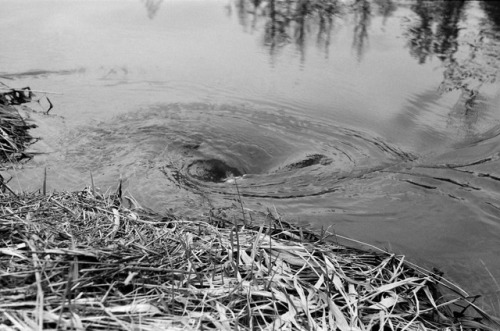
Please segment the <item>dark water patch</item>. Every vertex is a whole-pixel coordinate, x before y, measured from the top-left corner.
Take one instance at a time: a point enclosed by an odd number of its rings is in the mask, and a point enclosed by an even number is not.
[[[77,68],[79,69],[59,70],[31,70],[19,72],[9,73],[0,73],[0,78],[6,79],[37,78],[46,77],[50,75],[68,75],[81,74],[86,72],[86,68]]]
[[[299,169],[312,166],[315,165],[327,165],[333,163],[331,162],[333,161],[324,155],[318,154],[315,154],[311,155],[307,155],[305,159],[289,164],[284,167],[284,170],[290,170]]]
[[[500,181],[500,177],[486,173],[477,173],[477,176],[482,177],[484,177],[492,179],[496,181]]]
[[[435,186],[428,185],[421,183],[416,182],[412,180],[406,179],[405,181],[411,184],[427,189],[437,189],[437,187]]]
[[[471,186],[471,185],[467,183],[463,183],[453,179],[449,178],[437,177],[432,177],[437,180],[447,182],[456,185],[460,187],[465,188],[476,190],[480,190],[480,188],[478,187]]]
[[[187,167],[189,175],[201,180],[205,181],[216,182],[222,182],[227,179],[233,177],[242,175],[242,173],[237,169],[228,165],[224,162],[220,160],[214,159],[207,160],[197,160],[192,163]]]
[[[163,167],[166,177],[176,185],[185,186],[188,190],[194,187],[201,189],[208,195],[215,194],[232,199],[234,195],[234,180],[238,183],[241,196],[283,199],[323,195],[338,190],[338,184],[349,179],[357,178],[392,165],[417,159],[415,155],[390,144],[375,136],[331,123],[319,123],[309,119],[297,117],[281,112],[276,117],[274,109],[248,109],[244,106],[228,106],[188,105],[179,105],[185,109],[187,117],[178,123],[172,123],[172,128],[191,133],[199,141],[189,143],[180,131],[176,136],[177,143],[166,142],[170,157],[177,155],[178,160],[167,164]],[[188,118],[194,115],[203,117],[200,122],[193,122]],[[171,106],[164,106],[165,114],[161,115],[154,111],[160,118],[170,112]],[[232,131],[224,126],[225,121],[231,121]],[[190,126],[194,124],[199,127],[181,127],[186,124]],[[188,146],[197,146],[194,150]],[[203,108],[204,113],[197,113]],[[220,185],[223,181],[226,185]]]

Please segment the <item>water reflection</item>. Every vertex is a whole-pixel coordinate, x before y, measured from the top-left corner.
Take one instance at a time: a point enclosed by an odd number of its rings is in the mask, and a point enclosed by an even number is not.
[[[368,30],[370,22],[371,14],[371,3],[367,0],[356,0],[353,6],[354,12],[354,25],[353,44],[353,48],[356,52],[356,54],[358,61],[362,61],[363,53],[365,52],[366,44],[368,40]]]
[[[442,12],[440,16],[441,20],[437,27],[435,47],[435,52],[439,58],[443,61],[452,57],[454,53],[458,50],[458,38],[460,29],[459,24],[463,20],[464,14],[465,0],[460,1],[447,1],[442,4]]]
[[[471,110],[481,85],[495,81],[499,59],[494,58],[495,48],[499,45],[490,45],[498,37],[485,35],[492,29],[484,27],[488,24],[499,27],[498,3],[482,1],[478,7],[485,12],[488,20],[482,22],[480,26],[465,29],[466,10],[477,3],[465,0],[447,1],[433,1],[418,0],[411,1],[409,7],[415,15],[406,18],[406,31],[404,35],[410,53],[420,64],[424,64],[433,57],[439,59],[444,69],[442,82],[439,88],[440,93],[459,90],[463,93],[466,109]],[[235,6],[240,24],[250,33],[263,31],[262,44],[268,51],[272,59],[286,46],[291,44],[295,45],[302,63],[305,62],[308,39],[315,38],[317,47],[328,57],[331,44],[331,36],[334,31],[335,22],[351,17],[354,25],[352,47],[358,61],[362,61],[367,49],[372,18],[376,16],[383,16],[383,25],[399,6],[407,6],[408,2],[400,2],[389,0],[355,0],[351,2],[335,0],[236,0]],[[468,35],[460,32],[470,30]]]
[[[383,16],[383,25],[397,8],[408,3],[389,0],[355,0],[351,2],[335,0],[287,0],[283,1],[269,0],[236,0],[234,3],[240,24],[249,32],[253,33],[263,27],[263,45],[273,57],[283,47],[290,44],[294,44],[304,61],[307,38],[316,36],[316,45],[328,54],[335,19],[342,19],[352,14],[354,25],[352,46],[358,59],[362,60],[369,37],[369,33],[371,18],[375,16]],[[458,39],[464,17],[464,12],[469,2],[465,0],[453,1],[430,1],[418,0],[411,2],[410,8],[416,15],[415,19],[410,19],[406,35],[410,52],[420,64],[424,64],[429,58],[435,55],[443,61],[447,61],[458,50]],[[494,5],[489,4],[481,6],[494,19]],[[263,25],[258,23],[264,21]]]
[[[334,26],[333,15],[336,13],[337,9],[332,3],[328,2],[323,4],[325,10],[318,12],[318,31],[317,35],[316,42],[318,48],[324,51],[325,55],[328,56],[329,52],[329,48],[331,40],[331,32]]]
[[[500,2],[498,1],[490,1],[483,0],[480,4],[486,14],[493,25],[495,29],[500,30]]]
[[[334,24],[334,17],[339,14],[342,8],[346,6],[337,0],[320,0],[316,1],[304,0],[288,0],[284,1],[268,0],[237,0],[235,4],[240,24],[248,31],[254,32],[258,27],[258,21],[261,19],[265,21],[264,26],[263,45],[268,49],[271,56],[276,55],[282,47],[294,43],[304,62],[305,58],[305,52],[307,40],[310,35],[316,35],[316,44],[327,53],[330,43],[330,35]]]
[[[418,60],[420,64],[424,64],[430,57],[436,56],[441,62],[444,68],[443,73],[443,79],[438,89],[441,94],[455,90],[460,90],[457,101],[451,109],[448,115],[448,127],[457,127],[461,131],[466,132],[467,137],[474,132],[473,127],[477,118],[473,112],[473,107],[478,89],[470,87],[464,80],[467,75],[463,74],[464,65],[463,61],[457,59],[457,52],[459,48],[459,35],[464,17],[464,11],[467,1],[437,1],[433,2],[418,0],[411,8],[417,16],[416,20],[408,27],[407,37],[410,54]]]
[[[448,58],[457,51],[457,40],[459,29],[458,25],[463,15],[465,1],[425,1],[419,0],[410,7],[416,15],[416,19],[410,19],[411,22],[407,28],[406,38],[408,39],[408,46],[410,50],[410,54],[418,60],[420,64],[424,64],[431,56],[436,55],[442,60]]]
[[[156,15],[163,1],[164,0],[142,0],[147,10],[147,14],[149,19],[153,19]]]
[[[457,101],[450,111],[449,116],[449,121],[454,124],[459,118],[467,132],[474,132],[473,128],[478,117],[478,110],[484,101],[477,102],[482,86],[495,82],[500,63],[497,54],[500,48],[499,37],[492,32],[489,21],[482,20],[477,26],[471,26],[470,21],[466,21],[470,29],[465,30],[466,19],[465,10],[476,3],[464,0],[456,1],[426,1],[418,0],[411,7],[416,16],[410,18],[406,31],[407,44],[411,54],[421,65],[434,56],[440,60],[443,68],[443,79],[439,86],[438,91],[442,93],[458,91]],[[483,5],[482,8],[491,19],[497,17],[495,5]]]
[[[264,41],[264,45],[268,47],[271,55],[274,55],[279,48],[284,45],[290,42],[291,38],[289,31],[289,26],[291,21],[291,17],[285,14],[291,10],[289,6],[291,2],[286,2],[282,4],[285,6],[276,6],[275,0],[271,0],[268,4],[268,13],[267,15],[269,18],[265,26]],[[283,11],[282,13],[280,9]]]
[[[454,89],[460,85],[454,78],[460,76],[455,73],[461,67],[454,55],[459,50],[458,39],[461,28],[460,24],[463,20],[466,1],[425,1],[419,0],[410,7],[417,16],[411,20],[407,28],[406,37],[408,40],[407,44],[410,50],[410,54],[417,59],[420,64],[423,64],[432,57],[435,56],[441,60],[445,68],[444,76],[444,80],[440,88],[441,91],[449,91]]]
[[[393,0],[374,0],[374,2],[378,7],[378,11],[377,9],[378,14],[382,16],[384,19],[384,24],[391,15],[396,11],[397,7]]]

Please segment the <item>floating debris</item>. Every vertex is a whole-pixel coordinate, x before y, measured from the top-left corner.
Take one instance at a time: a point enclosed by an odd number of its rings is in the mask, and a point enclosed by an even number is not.
[[[173,216],[162,216],[140,208],[134,202],[129,209],[118,203],[116,194],[108,196],[97,193],[92,187],[79,192],[44,194],[26,193],[22,195],[0,194],[0,326],[2,330],[250,330],[494,330],[500,327],[457,288],[437,275],[422,270],[406,262],[403,256],[386,253],[376,253],[345,247],[328,241],[313,232],[285,223],[274,217],[267,226],[238,226],[214,212],[193,221]]]

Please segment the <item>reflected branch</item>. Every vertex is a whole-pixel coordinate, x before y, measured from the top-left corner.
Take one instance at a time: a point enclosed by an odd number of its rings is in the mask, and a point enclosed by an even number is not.
[[[480,5],[483,10],[487,16],[491,25],[494,30],[499,31],[500,31],[500,1],[496,1],[482,0],[480,3]]]
[[[153,19],[156,15],[163,1],[164,0],[142,0],[147,10],[148,17],[149,19]]]
[[[367,0],[356,0],[353,6],[354,12],[354,17],[355,23],[353,41],[353,47],[356,51],[358,61],[361,61],[366,47],[366,43],[368,40],[368,28],[370,23],[371,15],[371,3]]]
[[[295,44],[301,56],[303,62],[305,59],[305,53],[308,37],[311,35],[317,35],[317,44],[327,51],[328,46],[330,42],[330,35],[333,25],[334,17],[342,11],[338,9],[345,5],[338,0],[235,0],[234,4],[239,15],[239,22],[246,29],[251,28],[252,31],[259,26],[257,20],[264,20],[263,29],[263,46],[269,49],[270,56],[274,56],[284,47],[291,44]]]
[[[339,0],[234,0],[234,5],[238,14],[239,22],[247,31],[254,31],[261,28],[263,32],[262,44],[269,50],[269,54],[273,57],[283,48],[291,44],[295,45],[302,63],[305,61],[308,39],[312,38],[313,43],[328,56],[331,38],[336,20],[348,15],[354,15],[355,27],[353,41],[353,47],[356,51],[357,57],[361,61],[367,43],[371,18],[374,14],[383,15],[384,19],[390,17],[397,7],[394,0],[355,0],[351,1]],[[379,8],[375,12],[373,8]]]
[[[428,57],[432,56],[432,47],[435,37],[432,28],[436,19],[436,11],[438,7],[438,1],[428,1],[418,0],[411,8],[417,16],[412,22],[410,19],[405,35],[408,40],[407,44],[410,50],[410,54],[417,59],[419,64],[423,64],[427,61]]]
[[[295,45],[301,59],[301,63],[305,63],[308,38],[312,38],[313,43],[328,56],[334,25],[346,16],[352,15],[354,26],[352,46],[358,61],[362,60],[368,45],[371,21],[374,16],[382,16],[384,21],[400,6],[410,7],[414,15],[406,17],[405,36],[410,55],[423,65],[432,57],[438,58],[444,68],[444,75],[440,90],[445,91],[456,89],[471,90],[471,84],[465,81],[465,76],[478,75],[477,73],[470,73],[471,69],[467,69],[479,56],[484,58],[484,53],[470,53],[474,47],[468,50],[460,33],[465,20],[465,12],[472,2],[465,0],[436,0],[432,1],[424,0],[402,1],[392,0],[233,0],[232,4],[235,8],[239,22],[247,32],[261,31],[262,35],[262,46],[266,48],[273,59],[282,49],[290,45]],[[500,6],[483,0],[478,7],[482,8],[487,15],[489,22],[499,29],[500,19],[498,14]],[[476,48],[484,47],[476,41],[472,41]],[[485,74],[481,73],[483,82],[492,78],[484,78]],[[473,70],[481,72],[480,67],[476,65]],[[469,52],[470,56],[463,56],[463,52]],[[471,92],[471,98],[476,94]]]
[[[318,47],[323,49],[327,57],[330,44],[331,36],[331,32],[333,28],[333,19],[331,15],[319,15],[318,29],[317,36],[317,40],[316,42]]]
[[[428,1],[418,0],[410,7],[417,16],[410,18],[405,36],[408,40],[407,44],[410,50],[410,54],[417,59],[421,65],[433,56],[439,59],[443,67],[443,80],[439,86],[438,91],[442,94],[456,90],[460,91],[459,97],[454,109],[461,109],[464,114],[470,117],[470,113],[476,109],[476,100],[482,86],[487,83],[492,83],[497,77],[499,66],[499,57],[494,55],[500,50],[499,37],[491,34],[491,27],[479,27],[477,31],[467,35],[461,35],[462,25],[465,20],[465,10],[471,3],[465,0],[451,1]],[[492,23],[484,21],[483,25]]]
[[[393,0],[375,0],[373,1],[378,7],[378,14],[382,16],[384,19],[384,25],[389,17],[396,11],[397,7],[397,6]]]
[[[289,4],[292,2],[288,1],[282,3],[278,3],[274,0],[270,0],[268,3],[268,20],[265,26],[264,39],[264,45],[268,47],[271,56],[274,56],[279,49],[290,42],[291,38],[288,32],[288,28],[291,21],[291,18],[285,14],[288,10]]]

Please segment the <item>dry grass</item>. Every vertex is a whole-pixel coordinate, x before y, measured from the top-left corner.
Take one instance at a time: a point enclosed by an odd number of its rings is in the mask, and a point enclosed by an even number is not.
[[[226,220],[211,216],[197,220],[185,220],[171,216],[165,217],[137,208],[125,208],[115,196],[102,196],[90,188],[80,192],[50,194],[0,195],[0,330],[301,330],[495,330],[499,326],[445,282],[406,263],[402,256],[361,251],[326,242],[314,234],[274,219],[268,227],[234,226]]]
[[[25,152],[26,148],[36,141],[28,132],[31,128],[36,127],[36,125],[27,123],[13,105],[22,105],[20,104],[31,102],[33,94],[29,88],[17,89],[11,89],[4,84],[0,82],[0,163],[17,161],[31,156]]]
[[[35,126],[34,125],[28,124],[25,121],[13,106],[0,104],[0,162],[17,161],[23,158],[29,157],[29,155],[25,153],[26,148],[35,141],[33,137],[27,131]]]

